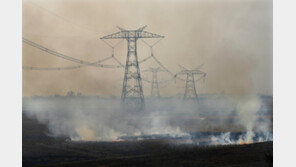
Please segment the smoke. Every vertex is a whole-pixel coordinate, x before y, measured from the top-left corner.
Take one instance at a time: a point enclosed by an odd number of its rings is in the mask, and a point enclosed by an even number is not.
[[[268,141],[273,140],[272,138],[272,134],[269,129],[270,125],[270,119],[263,119],[259,120],[260,116],[260,112],[266,110],[266,108],[265,104],[261,101],[262,99],[257,96],[249,96],[241,99],[236,99],[237,102],[235,115],[236,114],[238,119],[238,121],[237,119],[239,125],[240,125],[244,128],[246,133],[239,135],[239,139],[235,139],[231,138],[230,132],[224,133],[218,136],[214,136],[210,139],[212,140],[211,144],[238,144],[253,143],[255,138],[257,142]],[[255,132],[260,132],[260,134],[259,135]]]
[[[267,108],[259,97],[238,98],[234,98],[230,96],[212,96],[201,98],[199,104],[192,101],[185,101],[178,99],[167,99],[163,98],[146,100],[146,110],[142,112],[130,112],[120,110],[120,99],[104,99],[96,97],[43,97],[25,98],[23,102],[23,111],[30,117],[36,118],[39,122],[46,123],[52,136],[69,136],[72,140],[95,141],[111,141],[125,139],[149,137],[152,138],[165,136],[171,139],[184,139],[188,143],[199,143],[205,139],[210,144],[222,144],[251,143],[255,140],[260,141],[273,140],[270,136],[270,118],[266,116],[260,116],[260,112]],[[199,134],[204,132],[215,133],[219,132],[219,134],[202,136]],[[231,137],[235,132],[245,132],[235,138]],[[255,138],[259,131],[260,133],[259,137]],[[257,125],[260,128],[256,129]],[[261,121],[258,121],[260,117]]]
[[[239,120],[240,123],[246,128],[247,132],[247,134],[244,140],[244,141],[249,143],[253,142],[254,133],[253,131],[255,123],[256,119],[257,121],[257,116],[256,114],[260,108],[260,99],[256,96],[254,97],[247,97],[246,101],[245,99],[244,102],[245,103],[240,102],[237,107],[237,113]],[[241,138],[240,140],[242,140]]]
[[[213,1],[209,0],[183,0],[163,1],[155,0],[147,1],[143,0],[129,1],[107,0],[95,1],[75,0],[77,1],[57,0],[48,1],[42,0],[23,0],[23,36],[35,42],[69,56],[92,62],[111,56],[111,49],[97,38],[119,31],[115,28],[117,24],[127,29],[135,29],[148,24],[147,30],[167,37],[156,45],[154,51],[155,56],[169,69],[175,73],[180,70],[177,64],[181,64],[189,68],[194,68],[205,62],[203,69],[208,75],[205,87],[202,91],[208,93],[213,93],[223,91],[240,96],[229,96],[215,95],[208,97],[200,97],[200,104],[176,99],[146,100],[146,111],[142,113],[131,113],[120,110],[119,99],[105,99],[93,97],[51,97],[29,98],[24,100],[24,111],[27,115],[47,124],[52,136],[68,136],[73,140],[96,141],[107,141],[120,139],[124,136],[136,136],[140,138],[146,135],[168,135],[173,138],[183,138],[192,143],[201,143],[204,137],[212,144],[228,144],[272,140],[272,116],[268,115],[271,106],[267,104],[258,96],[244,96],[257,93],[272,94],[272,2],[268,0],[259,1],[251,0],[234,1],[230,0]],[[90,67],[86,67],[81,69],[51,72],[37,71],[23,71],[23,96],[64,94],[70,90],[87,95],[99,95],[103,96],[120,95],[118,78],[122,78],[124,71],[120,69],[101,69]],[[23,66],[60,67],[73,65],[73,63],[49,55],[24,43],[23,48]],[[126,54],[126,45],[123,41],[115,50],[115,55],[121,62],[125,62]],[[171,85],[161,88],[161,94],[166,96],[178,94],[183,91]],[[139,42],[138,47],[139,61],[150,54],[149,48]],[[140,65],[141,70],[158,66],[150,60]],[[159,81],[168,79],[168,73],[159,74]],[[143,83],[144,93],[149,92],[150,84]],[[200,136],[199,132],[220,133]],[[245,132],[234,138],[233,134],[238,132]],[[177,86],[184,86],[184,82],[177,82]],[[115,64],[108,60],[105,64]],[[200,82],[196,87],[200,92]],[[151,76],[141,74],[147,79]]]
[[[204,92],[209,93],[215,93],[224,90],[228,93],[235,94],[245,94],[251,92],[257,92],[265,94],[272,94],[272,1],[268,0],[214,0],[120,0],[102,0],[98,1],[90,0],[77,0],[73,1],[65,0],[23,0],[23,36],[37,43],[69,56],[92,62],[111,56],[111,48],[98,38],[119,31],[116,27],[117,25],[127,29],[135,29],[148,24],[146,30],[166,37],[154,47],[154,55],[169,69],[174,73],[180,72],[179,64],[192,69],[203,63],[206,65],[202,68],[208,75]],[[117,80],[123,77],[124,69],[105,69],[89,67],[74,70],[49,72],[39,71],[23,71],[23,96],[41,95],[45,96],[57,94],[64,94],[70,90],[78,91],[86,95],[113,95],[120,96],[120,91],[113,88],[122,85]],[[70,66],[76,64],[52,56],[28,45],[23,44],[23,66],[50,67],[61,67]],[[126,60],[126,43],[122,42],[115,50],[115,55],[123,64]],[[140,61],[150,54],[149,48],[139,40],[137,48]],[[170,85],[161,89],[161,94],[173,95],[184,91]],[[158,67],[156,63],[152,59],[140,65],[141,71],[150,67]],[[159,80],[164,80],[171,77],[166,73],[159,75]],[[144,92],[149,92],[150,84],[144,83]],[[113,60],[109,60],[103,64],[117,64]],[[177,82],[177,86],[184,86],[184,82]],[[52,14],[48,11],[54,12],[66,20]],[[88,29],[96,31],[91,33]],[[151,75],[145,78],[150,79]],[[114,43],[119,41],[109,41]]]
[[[133,136],[157,134],[169,134],[173,136],[179,136],[184,134],[179,127],[168,126],[168,118],[164,116],[161,110],[156,110],[147,114],[145,113],[140,113],[136,114],[125,111],[121,111],[119,108],[119,100],[111,100],[92,98],[80,98],[62,97],[58,98],[36,98],[24,103],[26,114],[36,117],[40,122],[47,123],[50,131],[54,136],[68,136],[74,140],[95,140],[104,141],[115,140],[122,136]]]
[[[216,136],[212,136],[211,139],[211,143],[212,145],[227,144],[233,144],[233,142],[230,138],[230,132],[226,132],[228,133],[224,133],[217,137]]]

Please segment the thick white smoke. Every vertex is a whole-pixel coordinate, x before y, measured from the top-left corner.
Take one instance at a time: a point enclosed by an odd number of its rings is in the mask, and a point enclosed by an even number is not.
[[[245,137],[239,139],[239,142],[244,142],[249,143],[253,142],[253,138],[255,134],[253,131],[257,118],[257,114],[255,114],[259,111],[261,104],[260,100],[257,96],[253,96],[251,97],[247,97],[243,102],[239,102],[237,108],[237,113],[239,120],[240,123],[245,127],[247,132]]]
[[[253,143],[255,138],[257,137],[257,142],[260,142],[273,140],[272,136],[272,132],[270,132],[270,123],[271,123],[270,119],[266,118],[267,119],[260,119],[260,112],[264,111],[267,109],[265,105],[259,97],[260,96],[250,96],[240,99],[236,99],[236,108],[235,113],[237,117],[237,121],[239,125],[240,125],[244,128],[246,133],[240,135],[238,139],[232,139],[230,135],[231,134],[230,132],[222,133],[221,135],[217,136],[213,136],[211,139],[211,144],[215,145],[218,144],[240,144]],[[260,136],[256,136],[256,132],[260,132]]]
[[[197,132],[226,132],[209,138],[209,144],[232,144],[242,142],[252,142],[255,135],[255,126],[266,136],[260,138],[260,141],[273,140],[269,137],[270,127],[270,120],[264,117],[258,123],[258,112],[265,108],[259,97],[250,97],[246,99],[239,99],[226,96],[216,97],[204,97],[200,99],[200,103],[195,103],[192,101],[185,101],[178,99],[170,99],[146,100],[146,110],[138,113],[132,113],[120,110],[120,99],[105,99],[94,97],[44,97],[23,99],[23,111],[30,117],[35,117],[39,121],[47,124],[51,135],[56,136],[69,136],[72,140],[95,141],[109,141],[118,140],[125,136],[135,136],[156,135],[167,135],[173,138],[185,138],[190,142],[192,137],[191,134]],[[230,136],[231,132],[237,131],[248,132],[234,141]]]

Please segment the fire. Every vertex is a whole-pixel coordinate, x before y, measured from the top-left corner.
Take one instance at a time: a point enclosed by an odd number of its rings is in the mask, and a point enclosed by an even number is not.
[[[239,139],[237,143],[240,145],[248,144],[252,143],[250,141],[243,139]]]
[[[124,140],[118,138],[114,140],[112,139],[111,138],[110,142],[119,142]]]
[[[249,142],[241,141],[240,140],[239,145],[250,144]]]
[[[139,141],[144,140],[142,138],[138,137],[134,140],[137,141]]]

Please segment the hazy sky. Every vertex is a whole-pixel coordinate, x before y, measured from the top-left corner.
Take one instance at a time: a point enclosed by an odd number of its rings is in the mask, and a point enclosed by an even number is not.
[[[194,68],[204,63],[202,70],[209,74],[205,83],[197,83],[198,93],[218,93],[222,91],[233,94],[248,94],[257,93],[272,94],[272,0],[144,0],[23,0],[23,37],[54,50],[69,56],[88,61],[95,61],[111,55],[111,49],[98,38],[118,31],[117,25],[127,29],[136,29],[147,24],[146,31],[164,35],[164,39],[157,44],[154,49],[155,56],[169,69],[175,73],[179,71],[178,63],[189,68]],[[23,70],[23,96],[63,94],[70,90],[87,95],[120,95],[124,69],[106,69],[91,67],[84,68],[66,71],[29,71]],[[52,67],[62,67],[76,64],[56,57],[23,43],[23,66]],[[166,86],[160,86],[160,93],[164,95],[183,94],[185,83],[178,81]],[[115,50],[115,55],[121,62],[125,64],[126,52],[126,42],[122,42]],[[138,55],[140,60],[150,55],[149,48],[139,41],[138,46]],[[141,71],[150,67],[158,67],[156,63],[152,59],[140,65]],[[145,96],[150,95],[150,84],[143,82]],[[167,79],[171,77],[167,72],[159,75],[159,80]],[[143,77],[150,79],[149,73],[142,73]],[[112,59],[104,64],[116,64]]]

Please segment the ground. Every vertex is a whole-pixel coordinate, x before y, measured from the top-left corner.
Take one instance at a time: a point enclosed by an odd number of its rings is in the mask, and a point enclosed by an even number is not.
[[[64,167],[81,167],[85,166],[89,167],[110,166],[188,166],[211,167],[264,167],[272,166],[273,156],[273,146],[272,142],[267,142],[251,144],[239,145],[207,146],[176,144],[162,140],[120,141],[122,142],[79,142],[71,141],[66,137],[52,137],[48,136],[48,130],[45,124],[41,124],[34,119],[26,117],[23,113],[23,167],[37,166]]]

